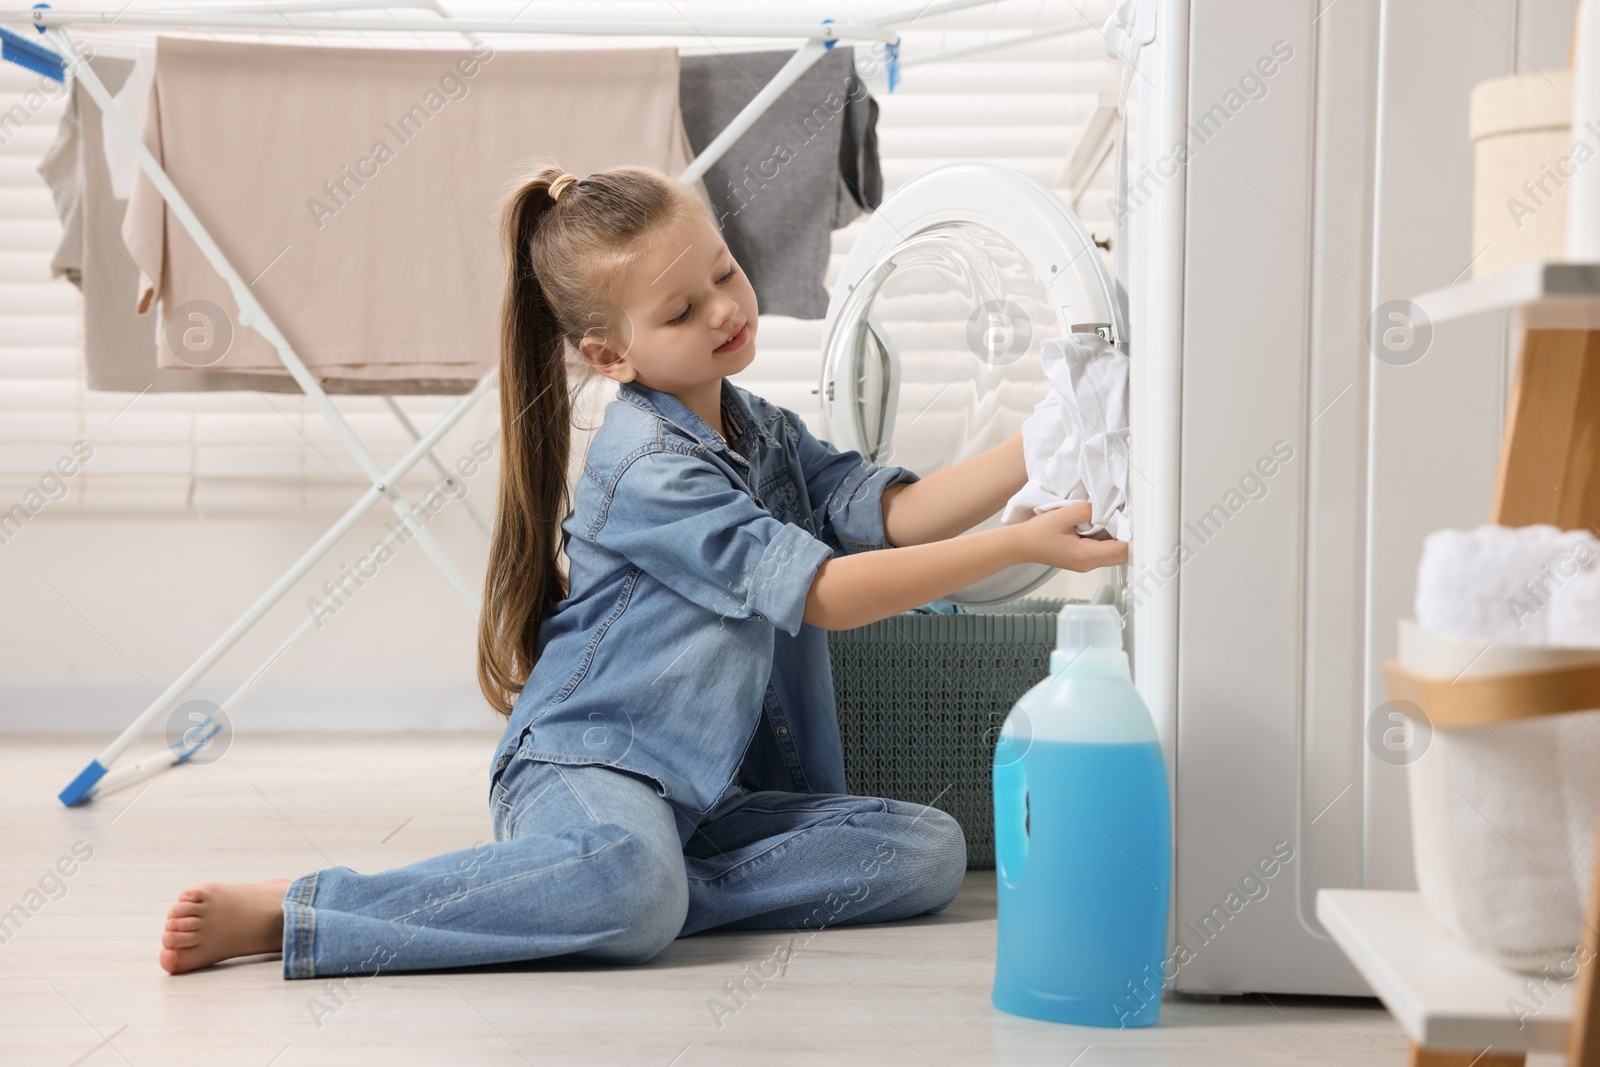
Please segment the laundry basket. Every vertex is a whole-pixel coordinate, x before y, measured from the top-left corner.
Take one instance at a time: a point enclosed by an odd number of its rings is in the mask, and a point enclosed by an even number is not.
[[[1407,769],[1415,872],[1422,902],[1441,924],[1502,967],[1534,973],[1547,966],[1573,972],[1593,870],[1597,807],[1600,803],[1600,583],[1600,542],[1583,527],[1492,522],[1469,530],[1441,529],[1426,536],[1418,568],[1413,617],[1399,622],[1399,656],[1383,665],[1389,700],[1369,720],[1368,741],[1375,758]]]
[[[969,869],[994,869],[992,765],[996,736],[1016,699],[1048,674],[1057,613],[1068,600],[1024,598],[993,606],[968,608],[966,614],[900,614],[859,628],[829,633],[830,656],[848,789],[852,794],[906,800],[933,806],[955,817],[964,830]]]
[[[1439,634],[1402,619],[1398,659],[1384,665],[1391,711],[1412,718],[1411,756],[1406,759],[1416,878],[1425,907],[1448,929],[1502,966],[1532,974],[1548,968],[1569,977],[1575,972],[1594,863],[1597,807],[1600,803],[1600,709],[1600,662],[1600,649],[1523,646]]]

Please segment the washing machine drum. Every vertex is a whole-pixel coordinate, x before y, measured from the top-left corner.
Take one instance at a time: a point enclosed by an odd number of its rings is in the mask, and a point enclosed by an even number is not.
[[[906,184],[878,208],[856,241],[835,284],[825,323],[821,384],[823,435],[841,449],[853,449],[875,462],[899,464],[925,476],[998,445],[1016,431],[1049,389],[1039,359],[1040,341],[1075,331],[1095,331],[1120,344],[1126,336],[1123,312],[1104,261],[1086,227],[1054,192],[1016,170],[982,163],[962,163],[932,170]],[[1024,595],[1050,578],[1055,568],[1025,563],[950,595],[947,599],[969,605],[995,604]],[[976,528],[999,526],[998,515]]]

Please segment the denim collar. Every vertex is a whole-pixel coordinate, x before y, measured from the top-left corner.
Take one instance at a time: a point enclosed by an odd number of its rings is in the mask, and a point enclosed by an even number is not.
[[[725,448],[729,446],[713,428],[675,395],[654,389],[633,380],[620,383],[618,396],[676,425],[708,447]],[[737,389],[725,377],[721,379],[721,403],[736,425],[740,442],[748,440],[752,432],[769,447],[776,447],[778,443],[763,423],[756,419]]]

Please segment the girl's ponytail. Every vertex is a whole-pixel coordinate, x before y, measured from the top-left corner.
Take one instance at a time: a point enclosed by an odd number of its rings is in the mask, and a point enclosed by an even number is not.
[[[499,713],[508,717],[538,658],[541,623],[549,609],[568,595],[568,578],[562,567],[561,524],[570,508],[568,485],[573,406],[566,347],[615,317],[604,295],[660,224],[684,210],[705,210],[689,188],[656,171],[627,166],[576,179],[556,165],[541,165],[517,184],[505,203],[501,221],[507,268],[500,327],[501,472],[478,637],[477,672],[482,693]]]
[[[532,261],[532,245],[541,222],[554,203],[548,188],[562,173],[558,167],[543,167],[511,194],[503,220],[507,271],[501,319],[499,386],[502,459],[496,514],[488,564],[478,642],[478,677],[484,694],[499,713],[507,716],[535,661],[541,620],[546,609],[567,594],[567,579],[561,568],[559,523],[568,510],[567,474],[572,419],[563,334],[548,304]]]

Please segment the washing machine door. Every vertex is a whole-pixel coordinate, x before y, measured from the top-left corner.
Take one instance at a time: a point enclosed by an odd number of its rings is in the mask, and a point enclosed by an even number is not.
[[[1062,200],[1042,184],[1010,168],[981,163],[963,163],[937,168],[907,183],[875,211],[850,252],[835,286],[825,322],[821,395],[824,436],[842,449],[853,449],[875,462],[898,464],[925,476],[989,449],[1012,435],[1050,389],[1039,362],[1040,341],[1075,331],[1093,331],[1120,345],[1126,338],[1123,311],[1104,261],[1087,229]],[[995,604],[1024,595],[1049,579],[1055,569],[1039,563],[1015,566],[947,597],[968,605]],[[999,526],[998,514],[977,529]]]

